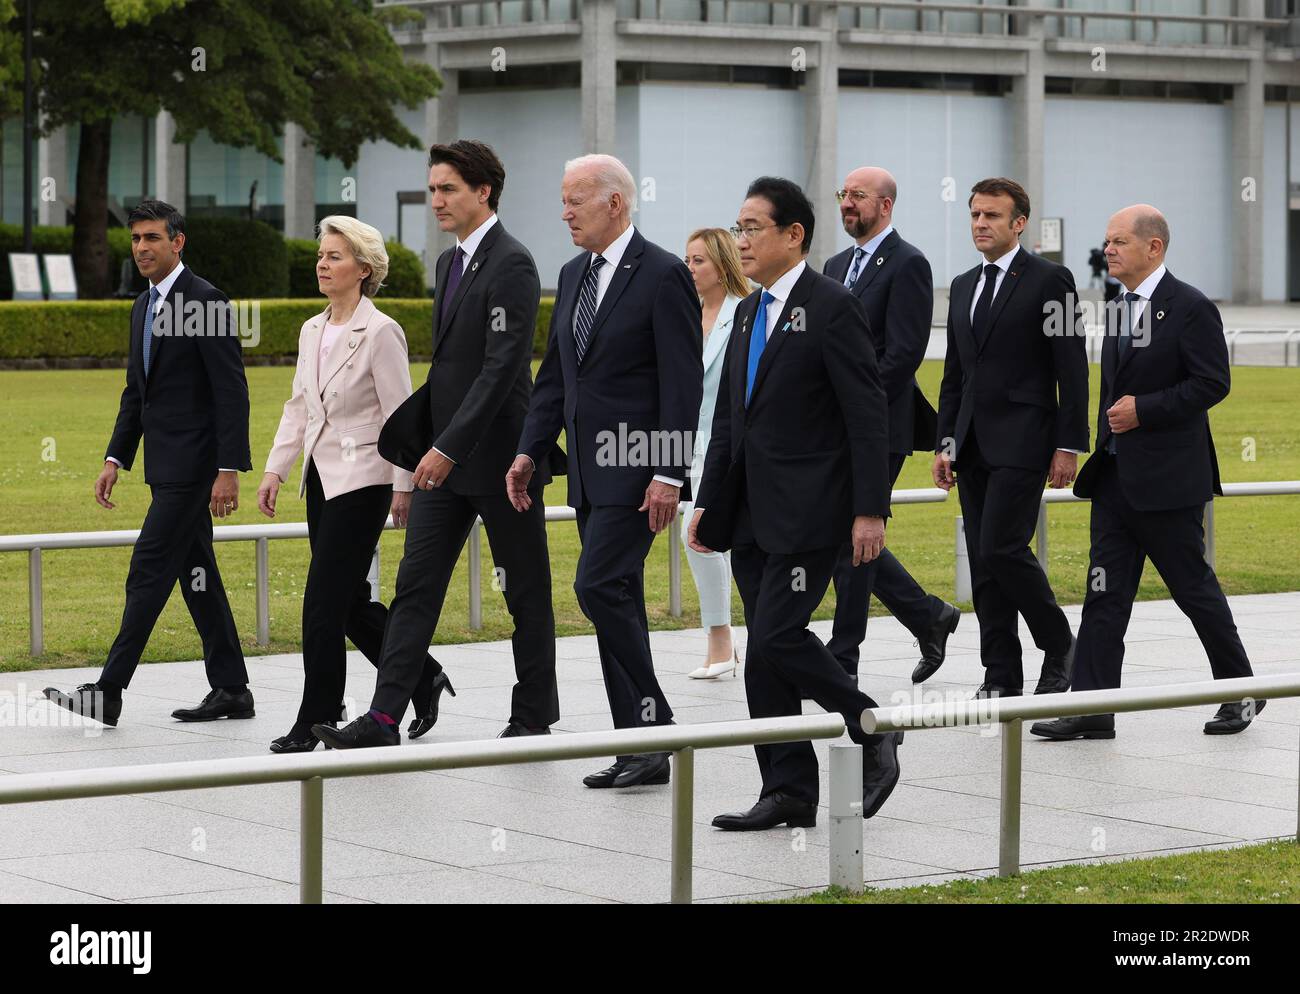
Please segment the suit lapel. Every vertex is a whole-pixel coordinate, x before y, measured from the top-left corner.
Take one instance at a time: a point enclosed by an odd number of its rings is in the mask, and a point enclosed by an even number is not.
[[[458,308],[479,271],[485,263],[493,245],[501,233],[501,224],[499,219],[483,237],[472,256],[466,260],[466,267],[456,291],[450,302],[445,321],[440,324],[438,341],[434,343],[433,351],[436,352],[447,329],[452,323]],[[451,264],[449,260],[448,272]]]
[[[146,392],[148,384],[143,365],[143,332],[145,315],[148,307],[148,293],[147,289],[138,304],[133,310],[130,323],[131,340],[129,344],[129,357],[136,374],[142,393]]]
[[[359,344],[375,308],[368,297],[363,296],[360,301],[345,331],[340,333],[330,350],[325,367],[321,372],[319,384],[318,395],[324,391],[332,378],[342,367],[345,361],[351,358]]]
[[[1153,292],[1150,300],[1147,304],[1139,321],[1139,327],[1145,328],[1145,334],[1150,336],[1142,347],[1147,347],[1162,328],[1173,296],[1174,286],[1171,274],[1167,271]],[[1115,374],[1117,378],[1132,359],[1138,347],[1131,341],[1129,346],[1118,359]]]
[[[747,367],[750,337],[761,291],[756,291],[738,305],[733,324],[733,330],[730,339],[729,359],[732,363],[731,378],[733,393],[732,403],[742,408],[744,407],[747,376]]]
[[[901,238],[896,230],[891,232],[879,245],[873,257],[864,260],[863,269],[851,290],[860,297],[871,284],[888,259],[896,249]]]
[[[731,316],[724,320],[722,311],[711,330],[707,341],[704,346],[702,359],[705,372],[716,362],[718,357],[723,352],[723,346],[719,344],[728,328],[734,325],[737,310],[733,309]]]
[[[980,352],[993,335],[997,320],[1002,310],[1018,286],[1026,254],[1022,247],[1014,256],[991,305],[987,324],[983,338],[978,344]]]
[[[848,273],[849,268],[852,263],[852,259],[855,249],[849,248],[831,258],[826,275],[843,285]]]
[[[770,335],[760,358],[750,398],[751,406],[768,372],[774,363],[778,352],[792,334],[792,311],[806,302],[811,294],[811,284],[815,275],[810,268],[805,268],[792,289],[790,294]]]
[[[454,248],[444,252],[439,258],[436,264],[435,275],[435,305],[433,311],[433,348],[436,352],[436,349],[442,327],[441,314],[441,301],[447,282],[451,261],[455,253]]]
[[[303,341],[302,354],[306,361],[306,385],[309,395],[319,398],[322,387],[319,374],[319,348],[329,309],[328,307],[314,318]]]
[[[958,340],[968,340],[978,346],[974,341],[974,335],[970,316],[978,283],[980,269],[977,267],[958,278],[965,281],[960,287],[960,292],[952,294],[957,304],[955,319]]]
[[[150,364],[151,374],[157,371],[159,359],[164,350],[164,344],[171,337],[184,335],[184,292],[189,288],[191,272],[187,265],[176,278],[162,302],[170,310],[168,328],[170,333],[163,335],[157,334],[158,315],[154,317],[154,333],[151,345]],[[143,339],[143,318],[148,306],[147,290],[145,310],[142,310],[142,322],[139,336]],[[141,368],[143,372],[143,353],[141,353]]]

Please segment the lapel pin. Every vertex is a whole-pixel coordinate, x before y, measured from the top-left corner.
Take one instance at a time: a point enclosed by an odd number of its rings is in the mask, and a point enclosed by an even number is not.
[[[1163,319],[1166,313],[1162,310],[1156,313],[1156,319],[1159,320]]]
[[[790,321],[789,323],[788,320],[782,328],[782,331],[789,331],[791,327]]]
[[[349,342],[349,348],[355,348],[356,344],[357,344],[355,339],[350,339]]]
[[[476,271],[479,266],[479,264],[476,260],[471,266],[471,272]]]
[[[882,265],[884,261],[884,257],[877,257],[876,261],[876,265],[878,266]]]
[[[630,269],[631,267],[631,263],[626,263],[628,264],[624,264],[622,268],[626,269]]]

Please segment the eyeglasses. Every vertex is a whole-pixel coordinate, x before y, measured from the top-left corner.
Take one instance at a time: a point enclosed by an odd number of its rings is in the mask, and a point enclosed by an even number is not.
[[[842,203],[846,198],[858,203],[870,198],[889,199],[882,195],[870,193],[859,190],[850,191],[842,189],[835,192],[835,197],[838,202]]]
[[[788,227],[788,225],[780,225],[773,223],[774,224],[759,226],[733,226],[728,229],[731,234],[735,239],[739,240],[743,235],[746,240],[752,240],[756,235],[760,231],[772,228]]]

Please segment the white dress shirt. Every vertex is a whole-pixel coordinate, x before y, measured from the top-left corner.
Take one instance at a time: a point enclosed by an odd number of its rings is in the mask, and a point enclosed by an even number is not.
[[[1131,329],[1138,327],[1144,312],[1156,288],[1167,272],[1163,263],[1133,290],[1129,291],[1125,287],[1125,292],[1136,293],[1140,299],[1132,303]],[[1119,299],[1123,299],[1123,293]]]
[[[172,287],[184,269],[184,263],[178,260],[176,265],[169,274],[156,284],[150,283],[158,292],[158,298],[155,308],[155,318],[161,310]],[[106,461],[112,462],[120,468],[123,465],[121,461],[112,455],[107,455]],[[220,469],[221,472],[237,472],[237,470],[229,469]]]
[[[801,276],[806,268],[806,262],[802,260],[772,283],[772,286],[763,288],[767,293],[771,294],[774,299],[768,303],[766,318],[766,338],[769,342],[785,305],[795,284]]]

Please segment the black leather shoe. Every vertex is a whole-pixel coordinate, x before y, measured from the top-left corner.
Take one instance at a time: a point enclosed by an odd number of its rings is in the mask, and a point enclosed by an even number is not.
[[[428,704],[422,707],[417,706],[417,717],[411,721],[407,730],[408,738],[414,740],[425,734],[436,724],[439,714],[439,699],[444,689],[454,698],[456,693],[447,676],[444,669],[433,678]],[[419,698],[413,698],[413,704]]]
[[[69,694],[52,687],[45,688],[43,693],[46,698],[61,708],[108,726],[116,726],[121,713],[122,705],[120,695],[111,699],[93,682],[79,686]]]
[[[601,771],[584,777],[583,782],[585,786],[595,789],[609,788],[613,786],[614,781],[627,765],[627,760],[617,759],[612,765]]]
[[[276,738],[270,743],[270,751],[277,754],[311,752],[321,741],[313,736],[309,732],[305,738],[295,738],[290,734]]]
[[[1022,690],[1018,688],[1009,688],[986,682],[977,689],[971,700],[981,700],[1000,697],[1017,697],[1022,696]]]
[[[551,734],[549,727],[536,728],[532,728],[517,721],[511,720],[504,730],[496,737],[500,738],[534,736],[547,735]]]
[[[311,733],[328,747],[338,749],[380,746],[396,746],[401,742],[396,725],[381,724],[367,713],[362,715],[347,725],[340,729],[326,723],[312,725]]]
[[[924,634],[918,637],[918,642],[922,655],[911,676],[911,681],[915,684],[921,683],[933,676],[945,660],[948,637],[957,629],[961,615],[960,610],[953,604],[945,603],[938,617]]]
[[[1245,730],[1256,715],[1262,711],[1268,701],[1260,699],[1253,701],[1253,712],[1248,716],[1247,710],[1250,705],[1239,702],[1228,703],[1221,705],[1214,719],[1205,724],[1203,730],[1205,734],[1235,734]]]
[[[1053,740],[1062,741],[1081,739],[1113,739],[1115,735],[1113,713],[1060,718],[1052,721],[1035,722],[1030,729],[1032,734]]]
[[[1061,693],[1068,691],[1072,676],[1076,644],[1076,640],[1072,635],[1070,645],[1064,654],[1045,654],[1041,673],[1034,694]]]
[[[247,688],[235,693],[218,688],[209,692],[195,708],[179,709],[172,712],[172,717],[181,721],[190,722],[209,721],[222,718],[243,719],[255,717],[253,696]]]
[[[625,788],[642,785],[661,785],[669,783],[670,772],[669,753],[632,755],[610,785],[615,788]]]
[[[762,798],[747,812],[735,812],[718,815],[712,821],[713,827],[728,831],[755,831],[766,830],[784,824],[794,828],[810,828],[816,825],[817,805],[791,797],[779,791]]]
[[[870,818],[878,811],[893,791],[901,775],[897,751],[904,737],[903,730],[889,733],[881,733],[868,736],[869,742],[863,747],[863,819]]]

